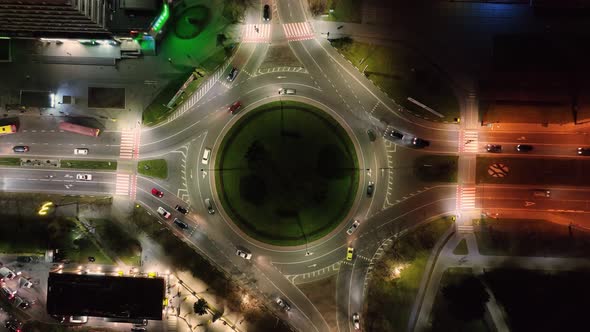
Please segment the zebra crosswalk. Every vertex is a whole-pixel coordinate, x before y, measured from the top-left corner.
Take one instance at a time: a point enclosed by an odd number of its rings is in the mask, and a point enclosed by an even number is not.
[[[115,185],[116,183],[115,193],[116,195],[125,196],[129,196],[129,199],[133,201],[136,199],[137,177],[136,175],[125,173],[116,173],[116,180]]]
[[[288,41],[294,41],[305,40],[314,38],[314,34],[310,22],[299,22],[297,23],[291,23],[283,24],[284,33]]]
[[[478,151],[478,132],[476,131],[462,131],[461,133],[461,137],[459,149],[459,152],[477,153]]]
[[[126,173],[117,173],[116,176],[116,185],[115,194],[117,195],[121,195],[125,196],[129,195],[130,187],[130,181],[131,175]]]
[[[272,24],[245,24],[242,29],[242,42],[247,43],[266,43],[270,42],[271,38],[271,30]]]
[[[457,187],[457,210],[470,210],[475,208],[476,190],[476,186],[463,186],[461,185]]]
[[[123,159],[133,159],[138,157],[139,151],[139,147],[140,135],[141,133],[139,128],[133,130],[124,131],[121,133],[120,152],[119,158]]]

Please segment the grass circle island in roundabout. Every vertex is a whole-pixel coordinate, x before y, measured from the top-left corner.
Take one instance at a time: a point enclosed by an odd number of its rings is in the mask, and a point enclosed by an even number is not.
[[[223,208],[235,224],[250,236],[260,241],[276,245],[299,245],[319,239],[331,231],[346,217],[353,203],[358,187],[358,162],[352,140],[338,122],[322,110],[306,104],[289,101],[268,103],[247,113],[232,126],[222,140],[217,154],[214,171],[216,188]]]

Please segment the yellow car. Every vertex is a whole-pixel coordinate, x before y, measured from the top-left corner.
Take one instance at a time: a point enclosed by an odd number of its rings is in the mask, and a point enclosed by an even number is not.
[[[355,248],[349,247],[348,246],[346,258],[347,261],[351,261],[353,257],[354,249]]]

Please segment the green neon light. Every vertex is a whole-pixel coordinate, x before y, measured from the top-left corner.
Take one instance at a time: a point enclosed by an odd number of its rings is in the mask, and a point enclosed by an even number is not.
[[[158,32],[159,32],[167,21],[169,17],[169,9],[168,4],[164,3],[163,9],[160,15],[154,24],[152,28],[153,31]]]

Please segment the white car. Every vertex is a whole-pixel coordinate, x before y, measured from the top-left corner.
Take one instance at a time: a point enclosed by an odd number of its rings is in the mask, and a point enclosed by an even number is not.
[[[162,207],[158,207],[157,211],[158,213],[159,214],[166,219],[170,218],[171,215],[170,212],[169,212]]]
[[[350,235],[357,229],[360,224],[359,220],[354,220],[354,221],[350,227],[349,228],[348,227],[347,234]]]
[[[251,259],[252,255],[251,253],[243,251],[239,249],[237,249],[236,254],[237,255],[243,258],[248,260]]]
[[[276,302],[280,307],[286,311],[290,311],[291,309],[291,308],[285,301],[280,298],[278,298],[277,297]]]
[[[359,330],[360,328],[360,317],[358,313],[354,313],[352,317],[352,319],[355,330]]]
[[[209,158],[211,153],[211,149],[207,148],[205,148],[203,154],[202,160],[202,164],[207,165],[209,161]]]
[[[77,180],[90,181],[92,180],[92,175],[90,174],[77,174],[76,177]]]
[[[77,155],[87,155],[89,151],[89,149],[85,148],[78,148],[74,149],[74,154]]]
[[[69,323],[78,324],[84,324],[88,322],[88,316],[70,316],[68,320]]]

